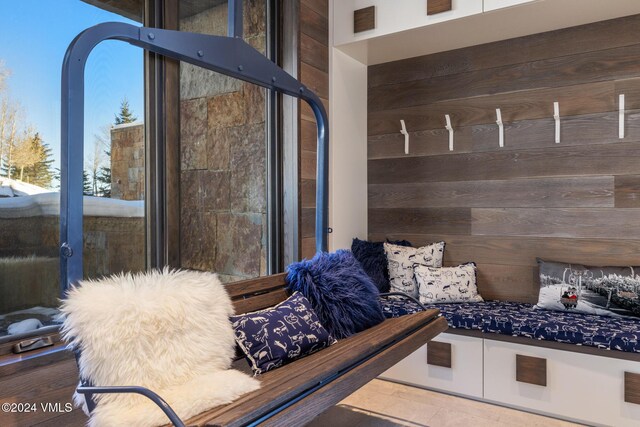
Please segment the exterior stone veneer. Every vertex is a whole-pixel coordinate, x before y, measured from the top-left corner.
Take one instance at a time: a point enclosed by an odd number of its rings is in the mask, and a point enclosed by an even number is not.
[[[144,124],[140,123],[130,123],[132,124],[115,125],[111,130],[111,197],[116,199],[129,200],[144,200],[145,180],[145,157],[144,134]]]
[[[264,89],[186,64],[181,64],[181,263],[182,267],[218,272],[223,280],[230,281],[266,274],[266,189],[265,96]],[[245,40],[264,53],[266,31],[264,1],[244,0],[244,24]],[[181,21],[181,30],[220,35],[226,35],[227,4],[223,4]]]
[[[11,275],[20,275],[13,284],[18,288],[27,287],[30,291],[26,293],[19,289],[11,291],[5,288],[0,293],[4,299],[0,305],[0,314],[37,305],[57,306],[59,293],[59,218],[55,216],[32,216],[19,218],[0,218],[0,259],[36,256],[31,268],[38,271],[29,276],[15,271]],[[145,250],[144,217],[112,217],[84,216],[84,273],[86,277],[96,278],[113,273],[142,271],[145,267]],[[27,268],[24,262],[21,269]]]

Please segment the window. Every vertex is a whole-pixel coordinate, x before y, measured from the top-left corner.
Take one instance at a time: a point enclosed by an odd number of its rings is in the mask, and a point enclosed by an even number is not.
[[[60,98],[61,65],[67,46],[79,32],[100,22],[117,21],[138,24],[142,16],[141,2],[126,2],[130,10],[105,7],[99,0],[46,2],[36,0],[0,1],[0,40],[4,41],[0,53],[0,246],[0,341],[11,339],[40,327],[54,326],[60,289],[58,248],[59,242]],[[88,59],[86,70],[84,169],[85,213],[85,277],[95,277],[118,272],[145,269],[145,167],[143,54],[141,50],[120,42],[108,41],[98,46]]]

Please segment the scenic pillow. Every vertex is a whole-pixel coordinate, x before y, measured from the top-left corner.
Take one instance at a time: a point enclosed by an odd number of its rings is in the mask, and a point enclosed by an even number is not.
[[[424,304],[449,303],[474,302],[483,302],[482,297],[478,293],[476,279],[476,264],[471,262],[455,267],[448,267],[436,268],[419,265],[415,265],[415,277],[418,284],[420,302]]]
[[[443,242],[438,242],[429,245],[417,248],[400,246],[388,243],[384,243],[384,250],[388,261],[388,265],[390,289],[393,292],[403,292],[418,299],[418,288],[414,278],[414,264],[435,267],[442,267],[445,243]]]
[[[330,346],[336,341],[322,325],[307,299],[300,292],[296,292],[286,300],[271,308],[236,316],[230,317],[235,333],[236,342],[243,351],[253,370],[256,374],[260,374]]]
[[[354,256],[358,261],[364,270],[374,283],[380,292],[389,292],[390,287],[389,282],[389,276],[387,264],[387,260],[384,249],[384,242],[371,242],[354,238],[351,246],[351,250]],[[405,240],[397,241],[388,241],[386,242],[401,246],[411,246],[411,243]]]
[[[537,259],[540,269],[540,292],[537,307],[556,311],[577,312],[610,316],[631,316],[640,317],[640,273],[640,267],[597,267],[546,261]]]

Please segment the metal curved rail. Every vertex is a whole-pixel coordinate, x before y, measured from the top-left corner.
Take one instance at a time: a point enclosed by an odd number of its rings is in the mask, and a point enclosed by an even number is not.
[[[329,141],[327,113],[319,97],[240,38],[217,36],[133,26],[125,23],[103,23],[83,31],[72,41],[65,55],[62,71],[62,108],[61,143],[62,147],[60,231],[61,235],[61,292],[82,279],[83,253],[83,200],[84,98],[84,71],[87,58],[96,45],[105,40],[120,40],[149,51],[192,64],[244,81],[252,83],[306,101],[314,112],[318,130],[316,210],[316,251],[327,251]]]

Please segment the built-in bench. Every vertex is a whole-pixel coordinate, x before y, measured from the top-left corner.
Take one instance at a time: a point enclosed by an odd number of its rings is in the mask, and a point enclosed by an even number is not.
[[[632,426],[640,424],[640,319],[607,317],[576,313],[567,313],[536,309],[530,304],[500,301],[489,301],[481,303],[470,303],[427,305],[427,309],[437,307],[449,323],[449,330],[383,374],[382,378],[581,422],[598,425]],[[410,301],[383,299],[383,310],[388,317],[396,317],[422,310],[419,305]]]

